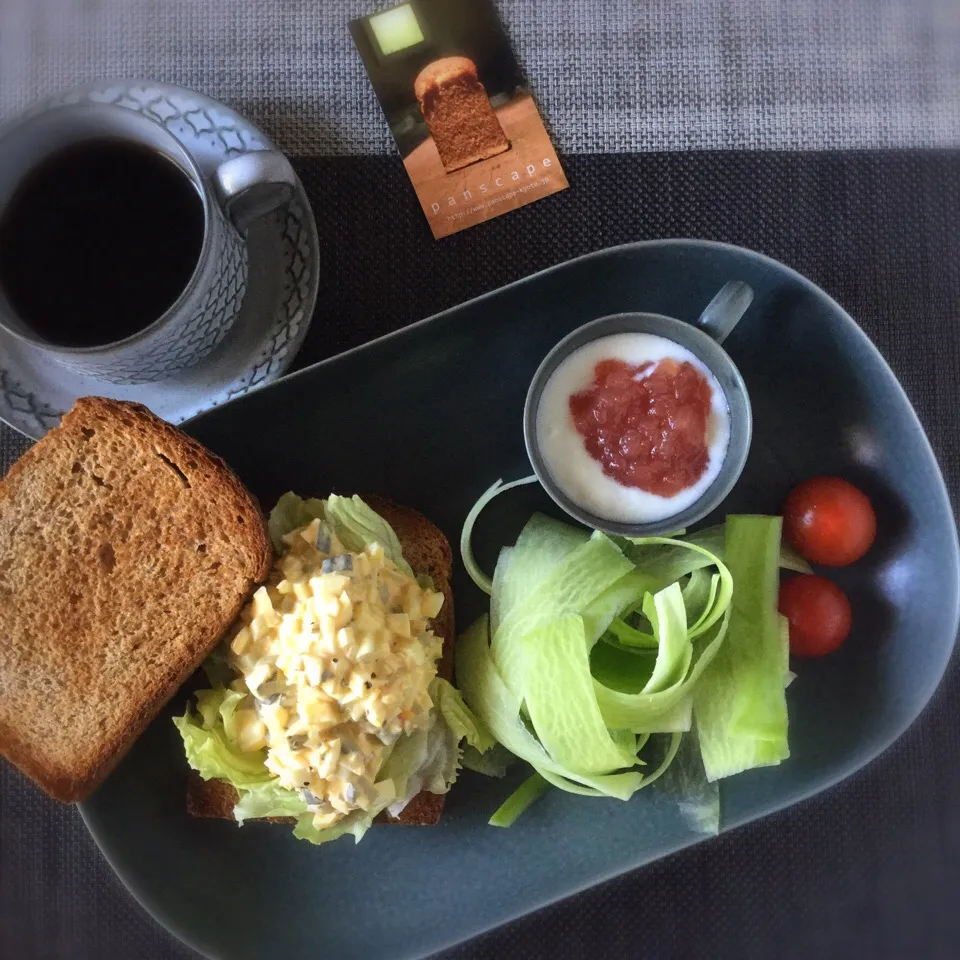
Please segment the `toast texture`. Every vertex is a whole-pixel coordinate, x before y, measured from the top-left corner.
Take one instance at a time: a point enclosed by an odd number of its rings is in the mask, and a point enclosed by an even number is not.
[[[90,397],[79,399],[60,425],[27,451],[0,483],[0,752],[52,797],[66,803],[82,800],[101,783],[157,713],[210,652],[256,586],[268,576],[273,557],[260,506],[222,460],[139,404]]]
[[[433,579],[435,588],[442,591],[445,599],[439,615],[433,622],[434,632],[444,640],[442,657],[438,665],[438,675],[452,681],[453,673],[453,642],[455,626],[453,600],[450,584],[453,563],[450,545],[443,533],[430,521],[416,510],[401,506],[377,496],[363,496],[364,501],[391,525],[397,534],[406,560],[417,574],[427,574]],[[206,781],[192,772],[188,780],[186,802],[188,813],[195,817],[233,819],[233,808],[238,800],[237,792],[229,783],[219,780]],[[407,806],[396,819],[383,812],[375,822],[415,825],[433,825],[439,822],[444,804],[444,796],[422,791]],[[274,823],[295,823],[294,818],[263,818]]]

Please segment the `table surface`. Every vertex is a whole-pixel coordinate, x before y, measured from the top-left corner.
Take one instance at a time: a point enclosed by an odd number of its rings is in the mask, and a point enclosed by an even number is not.
[[[0,120],[56,88],[107,76],[144,76],[198,88],[245,111],[290,151],[316,212],[325,267],[316,319],[297,363],[311,362],[573,256],[623,241],[671,236],[705,237],[749,246],[782,260],[818,282],[857,319],[896,371],[926,427],[956,507],[960,491],[960,258],[960,7],[952,0],[793,0],[792,4],[714,0],[688,5],[665,0],[502,1],[499,6],[561,154],[571,189],[441,242],[432,240],[345,28],[348,19],[382,5],[373,0],[288,0],[284,3],[177,0],[5,0],[0,7]],[[954,663],[929,708],[899,743],[859,774],[818,797],[582,894],[449,952],[448,958],[612,957],[953,957],[960,930],[955,892],[960,886],[960,672]],[[197,956],[167,935],[129,898],[97,851],[75,810],[48,801],[7,765],[0,765],[0,957],[186,959]],[[0,468],[27,446],[14,432],[0,428]]]

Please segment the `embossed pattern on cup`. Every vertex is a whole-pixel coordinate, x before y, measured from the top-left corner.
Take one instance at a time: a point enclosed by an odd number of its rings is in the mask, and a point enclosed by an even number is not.
[[[54,360],[74,372],[117,384],[157,383],[203,360],[224,338],[239,313],[247,285],[247,248],[243,233],[248,221],[233,223],[222,210],[227,199],[239,200],[238,208],[270,209],[261,196],[275,197],[272,207],[285,204],[298,180],[283,155],[260,150],[273,163],[251,166],[270,170],[260,183],[244,183],[236,198],[225,198],[201,171],[187,146],[169,123],[171,116],[180,115],[174,105],[165,110],[163,99],[133,96],[137,91],[148,92],[145,86],[120,84],[112,97],[93,89],[86,93],[55,98],[31,109],[0,131],[0,156],[5,160],[0,176],[0,209],[29,168],[54,151],[79,140],[100,136],[114,136],[144,144],[166,155],[191,179],[203,203],[205,223],[203,244],[196,269],[177,301],[155,322],[122,341],[90,347],[66,347],[42,341],[15,315],[0,290],[0,324],[14,336],[44,349]],[[250,146],[256,153],[259,145],[240,143],[236,144],[234,162]],[[189,113],[183,117],[195,129]]]

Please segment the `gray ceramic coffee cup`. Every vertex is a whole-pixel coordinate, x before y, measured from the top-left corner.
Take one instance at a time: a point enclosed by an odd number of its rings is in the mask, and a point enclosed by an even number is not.
[[[693,323],[653,313],[624,313],[599,318],[579,328],[558,343],[547,355],[534,375],[526,399],[524,414],[524,436],[530,462],[543,488],[563,510],[586,526],[619,536],[655,536],[690,527],[720,505],[739,479],[748,456],[752,434],[752,414],[748,393],[740,372],[721,344],[747,310],[754,296],[748,284],[736,281],[725,285]],[[659,520],[643,523],[627,523],[598,516],[571,498],[552,477],[541,451],[537,436],[539,404],[547,382],[562,362],[576,350],[600,338],[623,333],[648,333],[674,342],[692,352],[713,375],[725,397],[729,414],[729,441],[723,462],[716,477],[700,498],[685,509]]]
[[[87,140],[111,138],[146,146],[172,161],[192,183],[202,201],[204,225],[202,245],[194,271],[175,302],[147,326],[122,340],[86,347],[64,346],[40,337],[13,308],[0,285],[0,324],[8,333],[43,350],[71,371],[113,383],[130,384],[161,381],[201,361],[220,343],[238,316],[246,289],[248,269],[244,232],[252,219],[289,202],[298,180],[286,157],[273,151],[249,151],[225,161],[209,179],[182,143],[162,125],[143,115],[113,103],[75,102],[28,114],[0,130],[0,217],[17,188],[37,165],[59,151]],[[51,264],[51,282],[56,282],[56,266]],[[143,263],[145,274],[152,264]]]

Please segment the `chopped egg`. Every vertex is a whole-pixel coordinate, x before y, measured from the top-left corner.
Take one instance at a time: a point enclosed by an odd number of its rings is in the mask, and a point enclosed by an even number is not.
[[[432,706],[427,688],[435,676],[442,642],[429,628],[427,619],[438,616],[444,595],[422,587],[395,566],[376,542],[360,552],[349,552],[319,519],[283,538],[287,546],[266,585],[258,589],[239,617],[229,646],[231,666],[241,675],[232,687],[252,695],[251,706],[237,710],[238,741],[244,750],[266,749],[266,766],[284,786],[302,794],[318,828],[330,827],[355,810],[368,810],[379,795],[375,781],[387,745],[428,725]]]

